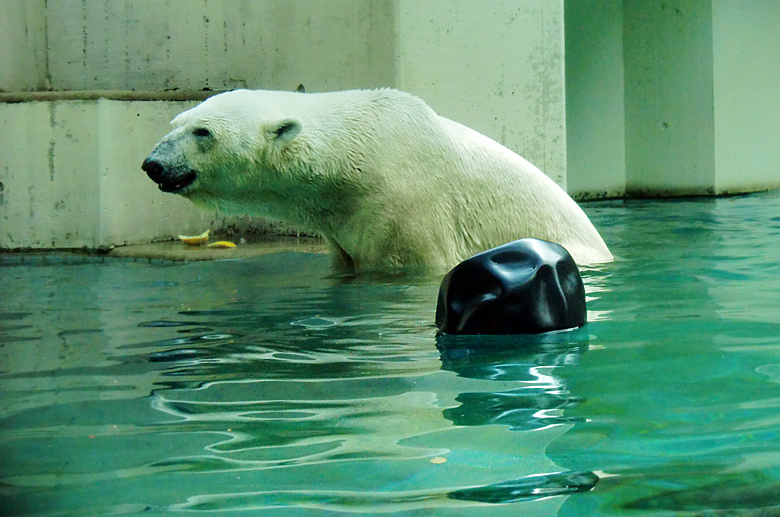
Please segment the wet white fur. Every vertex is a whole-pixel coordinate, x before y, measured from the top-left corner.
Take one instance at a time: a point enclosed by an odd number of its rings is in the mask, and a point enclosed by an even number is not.
[[[171,121],[175,129],[164,138],[170,157],[198,171],[198,180],[181,193],[194,201],[231,212],[250,213],[285,221],[318,232],[329,242],[336,256],[360,269],[421,265],[451,266],[478,252],[524,237],[533,237],[563,244],[579,264],[609,261],[612,255],[580,207],[555,183],[528,161],[484,135],[440,116],[415,96],[391,89],[312,93],[240,90],[216,95]],[[207,128],[213,135],[206,140],[191,134],[194,128]]]

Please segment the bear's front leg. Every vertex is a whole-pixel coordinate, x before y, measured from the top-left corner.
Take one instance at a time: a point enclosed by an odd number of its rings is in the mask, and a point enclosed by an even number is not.
[[[333,267],[336,269],[347,272],[351,272],[355,270],[355,263],[353,259],[333,238],[325,236],[324,238],[329,248]]]

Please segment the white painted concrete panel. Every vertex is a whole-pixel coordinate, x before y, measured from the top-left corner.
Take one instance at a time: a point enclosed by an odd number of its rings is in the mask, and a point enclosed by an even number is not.
[[[175,88],[188,90],[245,88],[294,89],[302,82],[312,91],[389,86],[394,80],[395,22],[394,0],[332,0],[328,2],[265,0],[163,0],[146,2],[59,0],[46,3],[45,13],[48,44],[48,64],[52,88],[59,90],[121,89],[156,90]]]
[[[715,123],[716,187],[717,193],[780,188],[780,3],[775,0],[714,0],[713,7],[714,85]]]
[[[0,165],[0,247],[11,248],[53,245],[51,233],[44,228],[54,208],[52,202],[41,202],[42,197],[51,197],[51,169],[53,130],[51,123],[53,109],[51,103],[24,103],[20,104],[0,104],[0,141],[2,145],[2,159]]]
[[[461,0],[442,2],[434,0],[399,0],[398,71],[397,87],[419,95],[441,114],[476,129],[522,155],[564,187],[566,182],[565,139],[563,2],[546,0],[533,1]]]
[[[662,2],[649,2],[645,0],[624,0],[624,36],[626,127],[626,155],[627,193],[639,195],[684,195],[713,193],[715,171],[711,7],[710,0],[670,0]]]
[[[93,102],[53,102],[51,108],[52,135],[50,153],[49,183],[42,182],[38,185],[40,192],[36,202],[45,216],[33,222],[52,237],[53,247],[94,247],[98,245],[97,237],[98,217],[100,203],[97,172],[99,163],[99,155],[95,144],[99,135],[97,120],[98,115]]]
[[[625,193],[625,146],[626,142],[623,46],[623,9],[621,0],[565,0],[566,42],[566,120],[567,142],[567,184],[569,193],[576,198],[622,197]]]
[[[23,91],[47,88],[45,0],[1,0],[0,5],[0,63],[0,90],[9,91],[19,90]]]

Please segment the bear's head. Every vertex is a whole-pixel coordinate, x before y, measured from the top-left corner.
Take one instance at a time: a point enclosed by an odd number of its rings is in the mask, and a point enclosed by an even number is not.
[[[242,193],[261,191],[265,182],[273,181],[283,160],[283,156],[302,131],[302,123],[298,118],[287,116],[275,101],[273,92],[237,90],[217,95],[178,115],[171,122],[173,129],[156,145],[141,167],[163,192],[180,194],[198,204],[217,207],[240,200]]]

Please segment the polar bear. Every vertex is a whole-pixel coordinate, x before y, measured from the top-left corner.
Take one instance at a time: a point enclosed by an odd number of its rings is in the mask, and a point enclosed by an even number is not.
[[[236,90],[216,95],[172,119],[173,129],[155,147],[141,167],[162,191],[179,194],[199,205],[233,213],[252,214],[283,221],[319,233],[327,242],[337,263],[360,270],[423,266],[449,267],[477,253],[526,236],[562,244],[580,265],[612,260],[612,254],[583,211],[558,185],[525,159],[480,133],[438,115],[416,96],[393,89],[377,89],[319,93],[307,93],[255,90]]]

